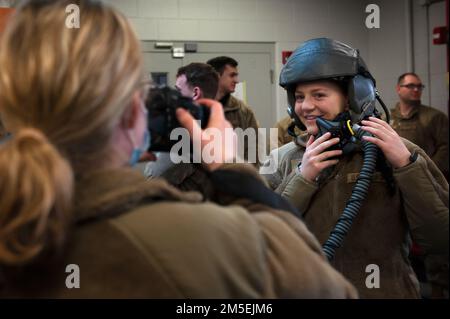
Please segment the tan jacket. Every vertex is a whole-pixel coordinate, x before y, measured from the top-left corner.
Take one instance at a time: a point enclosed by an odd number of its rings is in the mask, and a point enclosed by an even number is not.
[[[57,262],[16,272],[16,276],[6,276],[10,281],[0,283],[0,297],[113,298],[329,298],[343,298],[356,297],[356,290],[326,262],[315,239],[302,223],[290,213],[240,199],[241,206],[220,206],[211,202],[203,202],[199,193],[184,193],[170,186],[162,180],[145,180],[137,171],[130,169],[97,171],[78,182],[75,200],[76,205],[74,215],[77,219],[69,243]],[[80,270],[80,288],[67,289],[65,285],[66,276],[65,267],[69,264],[77,264]],[[251,174],[256,184],[258,176],[248,164],[239,168],[242,175]]]
[[[448,118],[445,114],[438,110],[428,106],[421,105],[412,109],[410,113],[407,117],[402,117],[398,103],[395,109],[391,109],[392,126],[397,132],[401,136],[422,148],[435,163],[444,174],[448,178],[449,168],[449,122]]]
[[[424,152],[414,144],[403,140],[409,150],[416,150],[419,155],[415,163],[393,171],[397,186],[393,197],[388,194],[386,182],[380,172],[375,173],[368,195],[341,247],[337,251],[332,265],[354,284],[362,298],[419,298],[418,282],[407,258],[411,234],[415,241],[431,254],[440,254],[444,253],[448,256],[449,217],[448,202],[448,184],[440,171]],[[362,153],[358,152],[342,157],[337,165],[326,172],[322,172],[317,183],[308,182],[294,171],[304,154],[306,136],[302,136],[297,146],[293,141],[279,149],[279,160],[277,173],[265,175],[271,187],[288,199],[303,213],[305,224],[318,239],[320,243],[324,244],[342,213],[353,187],[362,165]],[[366,267],[371,264],[379,265],[380,274],[380,288],[369,289],[365,284],[370,273],[366,273]],[[275,159],[277,149],[272,154],[271,162]]]
[[[244,142],[244,160],[253,164],[257,167],[259,167],[258,154],[258,131],[259,125],[253,112],[251,108],[247,106],[244,102],[238,99],[231,95],[227,95],[219,101],[223,104],[225,117],[231,124],[235,128],[241,128],[245,131],[248,127],[254,129],[255,135],[254,139],[249,138],[248,142]]]

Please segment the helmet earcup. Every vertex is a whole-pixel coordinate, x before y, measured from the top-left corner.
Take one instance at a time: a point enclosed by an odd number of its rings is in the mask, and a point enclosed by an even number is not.
[[[356,74],[349,82],[348,89],[348,96],[350,108],[354,113],[359,114],[363,117],[366,115],[370,115],[374,113],[375,107],[376,96],[375,85],[371,79],[360,74]]]

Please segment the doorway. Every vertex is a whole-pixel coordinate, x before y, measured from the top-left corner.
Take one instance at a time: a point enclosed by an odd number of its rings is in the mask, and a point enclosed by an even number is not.
[[[178,68],[193,62],[205,62],[214,57],[224,55],[232,57],[238,61],[239,78],[242,84],[240,86],[243,90],[239,92],[245,101],[252,109],[261,127],[268,128],[274,125],[276,118],[276,112],[275,91],[273,75],[274,65],[274,43],[249,43],[227,42],[193,42],[189,41],[185,42],[176,41],[172,42],[162,42],[167,45],[157,48],[156,43],[161,44],[161,41],[142,41],[144,63],[147,74],[152,75],[160,83],[166,81],[168,85],[173,87],[175,83],[175,78]],[[187,48],[187,51],[196,51],[194,52],[185,52],[184,57],[176,58],[172,56],[172,48]]]

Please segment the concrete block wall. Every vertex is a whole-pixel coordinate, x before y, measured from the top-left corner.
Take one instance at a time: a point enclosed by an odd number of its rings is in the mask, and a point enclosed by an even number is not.
[[[445,46],[426,45],[431,41],[431,26],[445,25],[445,2],[430,5],[428,21],[422,0],[411,0],[414,26],[412,36],[413,48],[411,56],[407,48],[407,37],[409,30],[407,12],[408,0],[314,0],[138,0],[107,0],[126,14],[135,26],[140,38],[144,40],[180,40],[213,41],[272,42],[275,46],[275,74],[277,78],[282,67],[281,52],[293,50],[303,41],[311,38],[324,36],[338,39],[360,49],[361,53],[377,80],[378,87],[386,104],[391,107],[397,102],[397,96],[395,90],[396,78],[403,72],[414,70],[420,75],[427,86],[423,96],[423,102],[447,112],[448,90],[445,55]],[[380,29],[368,29],[365,25],[366,16],[365,7],[372,2],[380,7]],[[284,91],[276,85],[277,119],[285,116],[286,99]],[[412,65],[408,63],[409,59],[413,61]]]
[[[277,79],[282,67],[281,52],[287,50],[293,50],[302,42],[310,38],[325,36],[341,40],[360,49],[362,54],[368,55],[368,47],[367,30],[364,23],[366,15],[365,10],[367,1],[363,0],[210,0],[106,0],[126,14],[135,27],[141,40],[193,41],[268,42],[275,43],[275,78]],[[285,116],[286,101],[285,92],[276,83],[276,97],[277,119]]]
[[[448,101],[449,95],[448,76],[446,64],[442,61],[446,61],[447,53],[447,49],[445,45],[432,45],[432,32],[434,27],[445,26],[445,2],[440,2],[434,4],[429,7],[429,16],[428,20],[429,26],[427,34],[421,34],[421,40],[428,42],[429,46],[424,45],[415,47],[416,63],[417,71],[426,76],[428,81],[424,84],[428,86],[424,92],[427,96],[427,100],[425,102],[432,106],[441,110],[446,114],[448,111]],[[422,7],[417,9],[418,13],[416,14],[426,15],[426,9]],[[419,59],[419,56],[426,57]]]
[[[11,6],[11,2],[8,0],[0,0],[0,7],[9,7]]]
[[[302,42],[310,38],[325,36],[338,39],[358,48],[377,80],[378,87],[387,105],[392,107],[398,99],[395,90],[396,80],[399,74],[412,70],[419,74],[427,87],[424,92],[423,101],[447,113],[448,93],[448,78],[445,45],[437,46],[431,44],[432,27],[445,25],[445,1],[439,2],[429,6],[428,13],[423,4],[426,0],[104,0],[122,11],[130,20],[142,40],[250,42],[266,42],[273,43],[275,48],[275,78],[277,79],[282,66],[281,59],[281,51],[293,50]],[[366,6],[373,3],[380,7],[380,29],[369,29],[365,27]],[[277,119],[285,116],[286,99],[284,91],[276,85],[276,97]],[[407,36],[409,32],[407,11],[409,1],[413,12],[412,55],[407,50]],[[10,6],[15,0],[0,0],[0,6]]]
[[[446,45],[432,45],[432,31],[433,27],[445,25],[445,1],[432,4],[428,8],[428,18],[427,14],[427,7],[423,5],[424,0],[410,0],[412,16],[411,17],[413,26],[411,31],[408,22],[408,0],[380,0],[376,2],[380,7],[381,15],[381,28],[368,30],[369,38],[369,65],[377,81],[378,86],[383,99],[388,106],[393,107],[398,100],[395,88],[398,76],[405,72],[413,71],[419,75],[426,86],[422,96],[422,103],[435,107],[448,115],[448,78],[446,56]],[[412,52],[407,51],[407,36],[412,30]],[[411,59],[413,63],[407,63]]]

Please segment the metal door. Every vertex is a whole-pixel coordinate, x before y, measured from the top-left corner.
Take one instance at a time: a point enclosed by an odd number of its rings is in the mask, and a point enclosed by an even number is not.
[[[156,41],[143,41],[142,44],[146,71],[156,76],[167,73],[167,83],[172,86],[175,84],[175,76],[178,68],[193,62],[205,62],[211,58],[221,55],[226,55],[238,60],[239,79],[245,86],[245,95],[247,104],[252,108],[261,127],[268,128],[272,126],[276,118],[275,88],[273,83],[274,55],[274,43],[236,43],[214,42],[195,42],[197,47],[196,52],[185,52],[183,58],[173,58],[171,48],[156,48]],[[183,48],[187,42],[170,42],[172,47]]]

